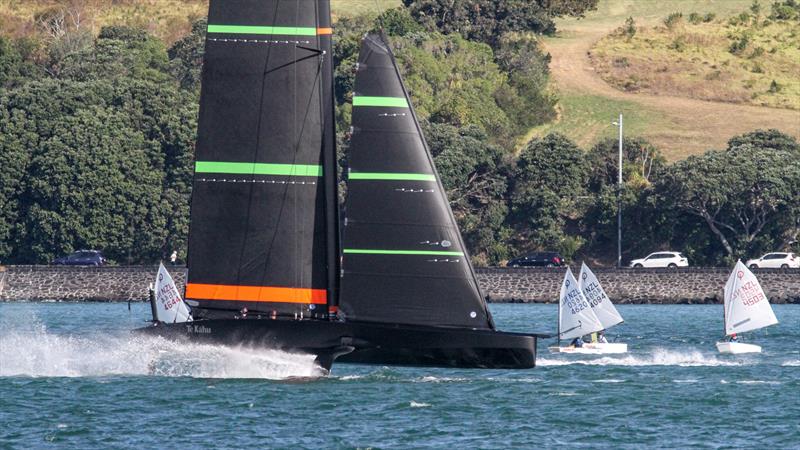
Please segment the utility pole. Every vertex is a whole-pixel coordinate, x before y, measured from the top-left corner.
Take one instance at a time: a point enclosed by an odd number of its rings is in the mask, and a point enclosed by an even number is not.
[[[618,144],[618,175],[617,198],[618,220],[618,246],[617,269],[621,268],[622,257],[622,253],[621,249],[622,245],[622,217],[621,194],[623,186],[623,116],[620,112],[618,122],[613,122],[613,125],[617,125],[619,129]]]

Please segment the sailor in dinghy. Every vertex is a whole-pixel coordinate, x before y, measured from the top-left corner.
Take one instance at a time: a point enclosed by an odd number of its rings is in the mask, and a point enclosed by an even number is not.
[[[602,330],[604,326],[597,317],[581,291],[578,283],[568,266],[560,293],[558,327],[558,345],[549,347],[550,353],[598,354],[601,352],[597,349],[587,348],[588,344],[580,345],[570,345],[563,348],[560,344],[561,339],[572,340]]]
[[[603,325],[604,329],[592,334],[591,342],[585,344],[585,348],[598,350],[599,353],[627,353],[627,344],[621,343],[609,343],[605,338],[604,331],[623,322],[623,319],[602,287],[598,279],[585,263],[582,263],[579,279],[580,289],[598,319]]]
[[[739,260],[729,278],[724,289],[724,326],[726,335],[730,336],[730,340],[716,343],[717,348],[720,353],[740,354],[745,353],[761,353],[761,346],[739,342],[737,334],[762,328],[779,323],[762,288],[755,275]]]

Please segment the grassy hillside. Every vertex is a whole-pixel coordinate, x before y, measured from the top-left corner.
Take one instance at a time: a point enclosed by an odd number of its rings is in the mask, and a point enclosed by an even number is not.
[[[207,14],[208,0],[17,0],[0,0],[0,33],[17,36],[27,34],[36,30],[37,19],[48,13],[65,12],[65,20],[68,26],[72,27],[76,25],[90,29],[96,33],[103,25],[116,24],[142,27],[169,43],[176,40],[188,32],[193,21]],[[400,5],[400,0],[331,0],[334,18],[338,16],[354,15],[366,12],[376,11]]]
[[[544,38],[543,42],[553,58],[551,65],[556,90],[560,99],[560,118],[552,123],[532,129],[526,138],[540,136],[553,131],[562,132],[583,146],[590,145],[602,138],[615,136],[618,130],[611,123],[619,113],[625,114],[625,135],[645,137],[658,146],[669,160],[676,160],[714,148],[723,148],[730,137],[757,128],[775,128],[800,137],[800,111],[692,99],[667,93],[625,92],[608,83],[598,74],[589,56],[596,43],[623,25],[628,17],[633,17],[638,27],[662,25],[664,17],[674,12],[683,12],[686,18],[692,11],[702,15],[713,13],[717,19],[726,19],[750,7],[753,0],[601,0],[597,10],[590,13],[583,19],[567,19],[558,21],[559,33],[554,37]]]
[[[743,12],[741,16],[714,20],[696,13],[678,15],[674,13],[664,20],[667,24],[651,27],[624,27],[600,40],[593,48],[591,54],[593,66],[604,80],[621,90],[666,95],[784,108],[800,109],[800,33],[798,20],[769,20],[762,15],[756,16]]]

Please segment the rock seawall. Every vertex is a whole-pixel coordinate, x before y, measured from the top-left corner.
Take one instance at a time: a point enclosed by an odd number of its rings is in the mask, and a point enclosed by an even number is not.
[[[51,300],[74,301],[147,301],[147,287],[154,282],[158,266],[90,267],[42,266],[6,266],[4,287],[0,292],[0,301],[38,301]],[[186,270],[182,267],[171,267],[170,272],[181,291],[185,282]]]
[[[47,300],[80,301],[147,301],[147,285],[154,281],[157,266],[101,267],[23,266],[9,266],[0,271],[0,301],[38,301]],[[721,303],[722,289],[731,271],[723,268],[647,269],[598,269],[593,270],[609,295],[617,303]],[[546,303],[556,301],[564,274],[563,268],[482,268],[476,270],[479,282],[485,295],[493,302]],[[800,270],[794,269],[755,270],[772,303],[800,303]],[[182,290],[186,277],[185,267],[169,267],[178,287]]]
[[[721,303],[723,289],[731,270],[724,268],[637,269],[597,269],[592,269],[609,296],[616,303],[690,304],[699,303]],[[564,276],[564,268],[482,268],[476,270],[480,285],[491,302],[543,303],[556,302]],[[800,269],[763,269],[754,271],[772,303],[800,303]],[[577,275],[580,267],[572,267],[573,272]]]

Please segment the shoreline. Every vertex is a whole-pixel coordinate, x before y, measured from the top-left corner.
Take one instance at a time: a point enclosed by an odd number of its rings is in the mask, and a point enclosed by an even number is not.
[[[45,266],[7,266],[0,269],[0,302],[147,302],[147,287],[155,278],[158,266],[115,266],[93,267]],[[721,304],[723,287],[731,271],[726,268],[691,267],[675,269],[592,268],[614,304]],[[474,270],[482,291],[490,303],[556,303],[565,268],[511,268],[489,267]],[[772,304],[800,304],[800,269],[754,269]],[[182,266],[168,266],[178,287],[182,291],[186,278],[186,268]]]

